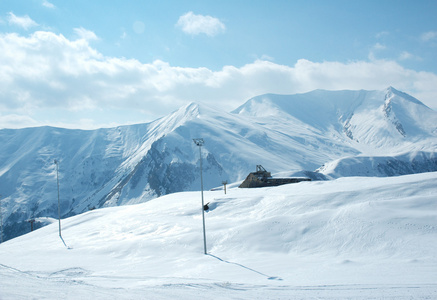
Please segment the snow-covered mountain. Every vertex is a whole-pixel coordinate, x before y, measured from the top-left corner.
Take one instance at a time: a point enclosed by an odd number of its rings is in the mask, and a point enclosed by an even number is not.
[[[261,123],[263,119],[272,120],[273,116],[279,121],[272,124],[279,130],[285,132],[293,132],[289,126],[294,126],[298,132],[303,129],[309,130],[311,136],[321,136],[352,148],[358,153],[375,154],[400,153],[417,150],[426,151],[435,151],[437,147],[436,141],[437,131],[437,113],[426,106],[416,99],[391,87],[381,91],[335,91],[317,90],[309,93],[293,95],[265,95],[253,98],[234,112],[242,115],[246,115],[258,119]]]
[[[244,179],[259,163],[273,173],[281,172],[318,171],[314,178],[331,178],[341,176],[361,175],[362,165],[355,169],[353,158],[391,156],[403,162],[401,174],[436,170],[437,126],[437,114],[416,99],[390,87],[382,91],[317,91],[295,95],[264,95],[253,98],[231,113],[223,112],[207,106],[191,103],[168,115],[151,123],[88,131],[45,127],[14,130],[0,130],[0,185],[4,238],[8,239],[30,231],[30,226],[27,221],[32,218],[57,217],[57,191],[55,159],[59,161],[61,212],[62,217],[74,215],[96,208],[143,202],[171,192],[199,190],[199,149],[191,139],[201,137],[206,141],[202,148],[204,185],[206,189],[220,186],[222,181],[234,182]],[[385,172],[366,162],[366,176],[380,176]],[[399,174],[392,168],[386,175]],[[409,162],[420,160],[409,169]]]

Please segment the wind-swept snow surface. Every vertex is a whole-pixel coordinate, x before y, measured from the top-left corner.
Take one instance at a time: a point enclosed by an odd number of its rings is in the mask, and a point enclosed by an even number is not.
[[[98,209],[62,220],[66,248],[59,237],[57,223],[0,244],[0,299],[190,299],[287,299],[306,298],[329,299],[429,299],[437,297],[437,172],[404,176],[380,178],[350,177],[327,181],[304,182],[276,187],[253,189],[230,188],[225,196],[222,190],[205,192],[205,199],[210,208],[206,215],[206,223],[208,255],[203,255],[203,249],[200,192],[175,193],[136,205]]]

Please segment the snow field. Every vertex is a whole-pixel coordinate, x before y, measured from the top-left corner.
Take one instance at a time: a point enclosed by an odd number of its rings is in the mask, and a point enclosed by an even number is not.
[[[205,214],[208,255],[203,255],[203,243],[200,192],[175,193],[136,205],[98,209],[62,220],[62,235],[69,249],[65,247],[58,235],[57,222],[26,235],[8,241],[0,245],[0,299],[78,299],[167,299],[177,297],[181,299],[205,298],[226,299],[288,299],[313,297],[323,299],[354,298],[400,299],[437,297],[437,185],[437,172],[385,178],[348,177],[330,181],[304,182],[276,187],[253,189],[230,188],[225,196],[222,190],[205,192],[205,202],[210,202],[210,210]]]

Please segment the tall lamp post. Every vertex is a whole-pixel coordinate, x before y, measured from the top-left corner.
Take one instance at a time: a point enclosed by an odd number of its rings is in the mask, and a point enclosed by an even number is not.
[[[207,252],[206,243],[205,222],[204,211],[205,210],[204,206],[203,187],[202,165],[202,160],[201,147],[203,146],[204,142],[203,138],[195,138],[197,139],[193,139],[194,143],[198,146],[199,146],[200,168],[201,189],[201,196],[202,212],[203,228],[204,248],[204,253],[206,256]]]
[[[54,162],[56,166],[57,182],[58,201],[58,211],[59,229],[59,235],[62,240],[61,229],[61,220],[60,205],[60,201],[59,184],[59,180],[58,171],[59,167],[58,165],[59,163],[55,158]]]

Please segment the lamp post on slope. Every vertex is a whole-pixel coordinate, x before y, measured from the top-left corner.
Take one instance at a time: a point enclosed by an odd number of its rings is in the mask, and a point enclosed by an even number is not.
[[[58,200],[58,211],[59,229],[59,235],[61,238],[62,240],[61,229],[61,221],[60,204],[60,200],[59,185],[59,181],[58,170],[59,166],[58,165],[59,163],[55,158],[54,162],[56,165],[57,184]]]
[[[226,186],[228,182],[227,181],[227,180],[223,181],[222,180],[222,184],[224,185],[224,194],[226,194]]]
[[[197,139],[193,139],[194,143],[198,146],[199,146],[200,168],[201,189],[201,196],[202,212],[203,228],[204,248],[204,253],[206,256],[207,252],[206,243],[205,222],[204,211],[205,210],[204,206],[203,187],[202,165],[202,160],[201,147],[203,146],[204,142],[203,138],[195,138]]]

